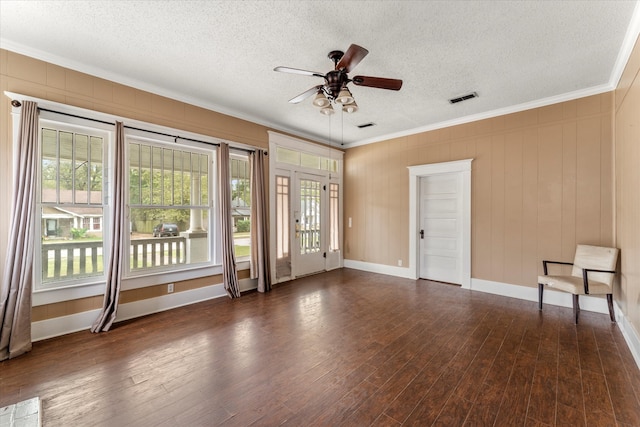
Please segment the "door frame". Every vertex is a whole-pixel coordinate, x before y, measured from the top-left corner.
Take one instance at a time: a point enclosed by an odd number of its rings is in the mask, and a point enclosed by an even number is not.
[[[461,173],[462,189],[462,231],[463,239],[461,273],[462,288],[470,289],[471,283],[471,165],[473,158],[455,161],[420,165],[408,167],[410,176],[409,183],[410,196],[409,205],[409,277],[417,280],[419,276],[419,227],[418,220],[420,212],[420,197],[419,192],[420,178],[427,176],[449,173]]]
[[[325,271],[343,267],[344,262],[342,250],[343,244],[343,163],[344,151],[335,148],[310,142],[273,131],[268,131],[269,139],[269,173],[270,251],[272,255],[270,259],[271,277],[274,284],[288,281],[296,278],[296,268],[292,263],[291,276],[276,278],[276,206],[275,177],[277,171],[286,171],[290,181],[290,210],[294,204],[293,195],[296,176],[296,172],[305,173],[312,175],[324,176],[327,181],[327,189],[325,193],[326,201],[323,211],[327,225],[323,233],[323,240],[325,244],[326,255],[325,262]],[[338,219],[339,247],[335,250],[329,250],[328,246],[329,226],[329,188],[332,183],[338,184]],[[322,167],[318,168],[305,167],[298,158],[297,163],[290,160],[283,162],[278,161],[278,148],[296,151],[300,155],[308,154],[314,156],[319,156],[326,160],[336,163],[336,170],[332,171]],[[290,251],[294,250],[295,233],[291,233],[289,237]],[[293,211],[289,217],[290,229],[293,232]],[[294,254],[290,253],[290,261],[294,263]]]

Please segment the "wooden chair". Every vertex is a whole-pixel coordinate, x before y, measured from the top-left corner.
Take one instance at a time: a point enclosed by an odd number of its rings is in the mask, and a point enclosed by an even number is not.
[[[579,301],[579,295],[606,295],[611,321],[615,323],[612,288],[619,250],[615,248],[585,245],[578,245],[573,263],[543,260],[544,276],[538,276],[539,298],[539,309],[542,310],[543,294],[545,285],[557,290],[573,294],[573,310],[576,324],[577,324],[580,310]],[[571,275],[548,275],[548,264],[573,265]]]

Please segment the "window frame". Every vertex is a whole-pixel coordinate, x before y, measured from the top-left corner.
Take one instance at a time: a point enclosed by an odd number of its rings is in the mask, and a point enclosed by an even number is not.
[[[36,237],[33,250],[33,286],[32,290],[34,294],[65,289],[72,289],[81,287],[104,286],[106,278],[106,270],[104,266],[108,265],[108,254],[110,250],[110,236],[104,234],[104,226],[109,227],[110,221],[110,213],[108,207],[108,202],[111,190],[110,181],[111,158],[109,154],[112,149],[114,130],[110,131],[101,126],[93,126],[91,122],[84,120],[82,124],[77,120],[61,120],[45,113],[40,115],[38,123],[38,136],[36,182],[34,228]],[[103,271],[101,275],[88,276],[72,279],[65,279],[45,284],[42,277],[42,248],[44,231],[42,227],[42,211],[45,206],[67,207],[92,206],[88,204],[74,204],[58,203],[42,202],[42,140],[44,128],[54,129],[58,132],[62,131],[99,136],[103,138],[102,161],[103,174],[102,179],[102,203],[98,206],[102,206],[103,230],[102,240],[103,264]]]
[[[250,227],[251,227],[251,164],[249,156],[247,153],[241,153],[237,150],[230,149],[230,162],[233,160],[238,160],[245,161],[247,165],[247,170],[248,176],[246,179],[248,183],[249,187],[249,205],[248,203]],[[236,263],[245,261],[249,262],[251,254],[251,240],[249,235],[249,254],[245,256],[238,256],[235,252],[235,237],[234,240],[234,254],[236,259]],[[230,164],[230,191],[232,195],[234,190],[233,187],[233,168]],[[233,201],[231,201],[231,209],[233,210]],[[231,216],[233,216],[233,212],[232,213],[231,211]]]
[[[138,123],[132,120],[126,120],[131,127],[125,129],[125,142],[129,136],[144,140],[150,140],[167,143],[182,145],[186,147],[199,149],[211,152],[211,160],[210,189],[209,199],[213,224],[209,230],[213,232],[211,255],[209,264],[200,264],[176,271],[172,270],[161,272],[157,271],[131,276],[123,276],[121,290],[130,290],[167,283],[217,275],[222,274],[221,248],[220,239],[215,236],[220,236],[220,222],[218,216],[219,209],[218,205],[217,152],[217,145],[220,141],[219,139],[175,129],[147,123]],[[172,134],[180,134],[183,138],[176,139]],[[128,212],[128,188],[126,195],[127,205],[126,211]],[[127,237],[125,244],[131,244]],[[128,157],[128,149],[124,155]],[[129,158],[125,158],[127,165]]]
[[[5,91],[5,95],[13,99],[36,102],[40,111],[38,119],[46,119],[66,124],[101,129],[114,134],[113,141],[115,141],[115,120],[125,122],[125,136],[130,135],[146,136],[153,135],[155,139],[188,145],[192,144],[211,150],[212,154],[213,169],[211,193],[213,215],[218,215],[219,210],[217,169],[217,147],[221,142],[228,143],[231,149],[243,152],[255,150],[255,146],[166,126],[83,108],[13,92]],[[221,258],[221,245],[219,239],[214,239],[214,250],[212,256],[212,265],[197,267],[188,270],[128,278],[122,277],[121,291],[131,290],[181,281],[222,275]],[[104,295],[106,282],[102,282],[38,291],[32,290],[32,307],[84,298],[89,298]],[[22,111],[20,106],[11,106],[11,136],[13,151],[17,152],[19,132]],[[249,270],[249,260],[237,260],[237,270]],[[113,144],[105,160],[111,165],[114,155]],[[220,236],[220,221],[216,218],[214,222],[215,235]],[[17,169],[17,155],[12,158],[13,170]],[[108,223],[102,222],[103,233],[108,233]],[[109,202],[106,203],[105,220],[110,213]],[[108,200],[113,200],[113,194],[108,192]],[[93,317],[93,312],[86,312],[88,316]],[[105,239],[109,238],[108,234],[104,234]],[[10,180],[9,185],[14,183]]]
[[[113,135],[112,141],[115,141],[115,120],[125,121],[125,137],[129,135],[148,136],[152,134],[155,139],[189,145],[195,145],[212,151],[213,171],[211,193],[213,215],[218,215],[217,155],[216,148],[220,142],[226,142],[241,150],[255,148],[244,144],[151,123],[82,108],[12,92],[5,92],[6,95],[14,99],[30,100],[37,103],[40,110],[39,119],[94,129],[100,129]],[[219,239],[214,239],[214,250],[212,254],[212,265],[195,267],[188,270],[128,278],[122,277],[121,290],[125,291],[174,282],[218,275],[222,274],[221,259],[221,247]],[[38,290],[32,289],[32,307],[67,301],[104,295],[106,282],[102,280],[70,286]],[[21,107],[11,106],[12,146],[15,153],[18,145],[18,131],[20,127]],[[105,204],[104,221],[102,225],[104,240],[109,239],[109,226],[106,221],[110,213],[109,202]],[[113,143],[105,159],[111,167],[114,155]],[[238,270],[245,270],[249,268],[249,261],[237,261]],[[215,236],[220,236],[220,221],[216,219],[214,223]],[[13,156],[13,170],[17,168],[17,156]],[[107,191],[108,201],[113,199],[112,191]],[[179,139],[171,135],[180,135]],[[34,265],[34,269],[42,267]],[[37,233],[41,231],[39,226]]]
[[[302,173],[320,176],[328,183],[338,183],[338,211],[337,238],[339,246],[337,250],[332,251],[326,246],[325,268],[327,271],[342,267],[344,263],[344,236],[343,223],[344,201],[343,175],[344,171],[344,152],[331,146],[325,146],[309,142],[273,131],[268,131],[269,139],[269,176],[270,254],[277,254],[276,242],[277,238],[276,233],[276,175],[288,176],[292,181],[290,197],[294,197],[295,173]],[[270,257],[272,283],[280,283],[294,278],[295,266],[291,267],[291,276],[277,276],[276,255]],[[329,243],[329,215],[328,190],[323,215],[327,218],[322,238]],[[294,229],[294,219],[290,216],[290,263],[295,264],[295,246],[291,237]],[[311,168],[304,165],[302,160],[303,154],[309,159],[318,158],[318,164]],[[296,200],[290,200],[289,208],[294,209],[291,205]]]
[[[151,135],[147,132],[138,131],[129,132],[125,132],[125,153],[126,175],[124,179],[126,205],[125,210],[126,223],[131,224],[130,213],[132,208],[130,204],[130,197],[129,148],[131,143],[139,143],[163,149],[181,149],[201,154],[205,154],[209,157],[208,172],[208,203],[205,208],[209,211],[207,227],[209,233],[208,240],[209,260],[191,264],[174,264],[146,269],[132,270],[128,261],[124,267],[122,280],[133,283],[152,276],[167,275],[177,276],[180,272],[187,272],[221,265],[219,253],[215,243],[219,240],[219,231],[216,226],[218,221],[215,201],[218,195],[217,184],[215,177],[217,169],[216,158],[217,151],[216,147],[208,146],[194,142],[181,143],[175,140],[169,140],[161,135]],[[123,247],[131,248],[131,233],[126,233],[123,242]],[[168,209],[167,205],[161,205],[158,209]],[[129,256],[129,248],[125,253]],[[141,204],[136,206],[143,208]],[[188,206],[183,209],[190,209]]]

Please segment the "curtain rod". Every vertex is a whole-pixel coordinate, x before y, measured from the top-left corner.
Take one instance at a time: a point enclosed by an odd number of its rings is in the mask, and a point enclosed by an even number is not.
[[[209,142],[165,133],[131,126],[124,125],[125,128],[154,134],[174,138],[174,143],[179,139],[187,141],[201,143],[214,146],[219,147],[220,143]],[[42,107],[38,107],[38,110],[71,117],[82,119],[109,125],[115,125],[115,123],[89,117],[48,109]],[[229,147],[235,150],[243,151],[248,153],[255,152],[255,149],[250,149],[238,147]],[[16,100],[12,100],[11,104],[15,107],[21,107],[20,101]],[[269,155],[267,151],[264,151],[265,155]]]

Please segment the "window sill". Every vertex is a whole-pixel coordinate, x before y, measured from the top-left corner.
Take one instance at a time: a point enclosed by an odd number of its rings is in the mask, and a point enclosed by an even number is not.
[[[124,278],[122,282],[121,291],[125,291],[175,282],[194,279],[222,274],[222,266],[213,266],[211,267],[203,267],[180,271],[149,274],[148,275]],[[37,290],[32,293],[32,306],[38,306],[67,301],[104,295],[105,283],[100,282],[83,285],[69,286],[61,288]],[[244,270],[249,268],[249,263],[241,261],[237,263],[238,270]]]

